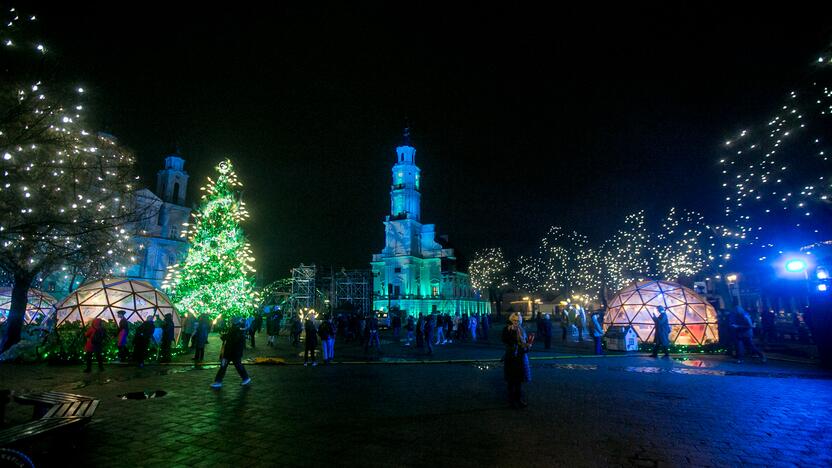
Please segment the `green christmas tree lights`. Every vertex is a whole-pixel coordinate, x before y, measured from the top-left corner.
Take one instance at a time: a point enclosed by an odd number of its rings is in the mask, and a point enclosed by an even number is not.
[[[225,318],[247,316],[253,312],[258,302],[253,276],[255,270],[253,266],[254,256],[239,224],[249,217],[244,203],[239,198],[237,189],[242,186],[236,175],[230,160],[225,160],[216,167],[219,174],[215,181],[209,177],[207,185],[201,188],[204,193],[200,207],[193,214],[194,221],[187,225],[187,234],[190,244],[186,260],[171,267],[162,286],[168,293],[180,313],[205,314],[213,318],[221,316]]]

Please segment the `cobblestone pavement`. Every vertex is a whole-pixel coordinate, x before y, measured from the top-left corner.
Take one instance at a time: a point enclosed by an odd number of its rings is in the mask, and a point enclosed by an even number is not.
[[[530,407],[519,411],[507,407],[501,369],[498,345],[447,345],[436,350],[432,361],[424,361],[411,350],[389,342],[378,360],[358,360],[364,349],[335,344],[345,363],[303,367],[291,346],[249,352],[249,357],[276,355],[288,365],[247,365],[253,380],[251,387],[239,387],[239,377],[230,369],[221,391],[208,388],[216,369],[195,367],[183,363],[142,368],[112,365],[86,376],[75,366],[0,365],[0,387],[15,390],[61,390],[93,396],[102,400],[94,420],[86,428],[24,447],[40,466],[246,466],[699,466],[832,466],[832,376],[811,366],[789,362],[733,364],[718,356],[694,356],[686,360],[625,356],[564,356],[563,351],[585,351],[575,347],[534,354],[532,382],[525,386]],[[165,397],[125,401],[117,396],[128,392],[166,390]],[[31,408],[12,403],[6,419],[13,423],[30,418]]]

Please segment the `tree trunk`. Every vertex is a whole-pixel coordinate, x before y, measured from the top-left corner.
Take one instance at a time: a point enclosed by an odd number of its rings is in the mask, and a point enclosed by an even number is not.
[[[15,274],[11,300],[11,306],[7,320],[7,324],[5,334],[0,352],[4,352],[12,346],[20,341],[22,328],[24,321],[26,308],[28,301],[28,291],[33,281],[34,276],[26,273]]]

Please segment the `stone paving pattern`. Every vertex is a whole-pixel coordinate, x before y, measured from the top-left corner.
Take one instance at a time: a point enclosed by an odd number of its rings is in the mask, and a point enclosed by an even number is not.
[[[361,347],[336,342],[336,360],[365,363],[301,366],[297,350],[283,341],[275,351],[265,346],[265,337],[258,336],[258,348],[246,356],[278,356],[288,365],[247,365],[254,383],[240,388],[238,375],[230,368],[221,391],[208,388],[216,369],[192,367],[182,355],[174,365],[135,367],[110,365],[103,371],[85,375],[76,366],[0,365],[0,387],[15,390],[61,390],[93,396],[102,400],[93,422],[81,429],[24,447],[41,466],[382,466],[832,466],[832,376],[806,364],[780,361],[733,363],[721,356],[693,356],[696,360],[653,359],[643,355],[594,357],[569,355],[587,352],[590,343],[571,343],[549,352],[534,352],[532,383],[524,385],[530,406],[520,411],[508,408],[500,362],[464,362],[468,359],[499,357],[498,330],[492,330],[491,344],[456,343],[435,348],[435,357],[427,358],[386,338],[382,356],[367,360]],[[145,400],[120,400],[119,393],[166,390],[165,397]],[[32,408],[12,403],[6,419],[13,423],[29,419]],[[206,356],[216,358],[216,349],[210,347]],[[212,347],[220,341],[212,335]]]

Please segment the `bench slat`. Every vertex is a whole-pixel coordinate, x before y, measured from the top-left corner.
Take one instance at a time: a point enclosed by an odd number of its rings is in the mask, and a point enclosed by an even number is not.
[[[92,400],[93,398],[86,396],[61,392],[42,392],[14,396],[16,401],[23,404],[55,404],[76,401],[81,401]]]
[[[42,419],[19,425],[0,431],[0,446],[5,446],[21,440],[40,435],[50,431],[73,425],[87,421],[86,418],[75,417],[73,418],[64,418]]]
[[[91,418],[100,402],[99,400],[88,400],[82,401],[61,404],[53,406],[49,411],[44,414],[43,418],[55,418],[78,417]]]

